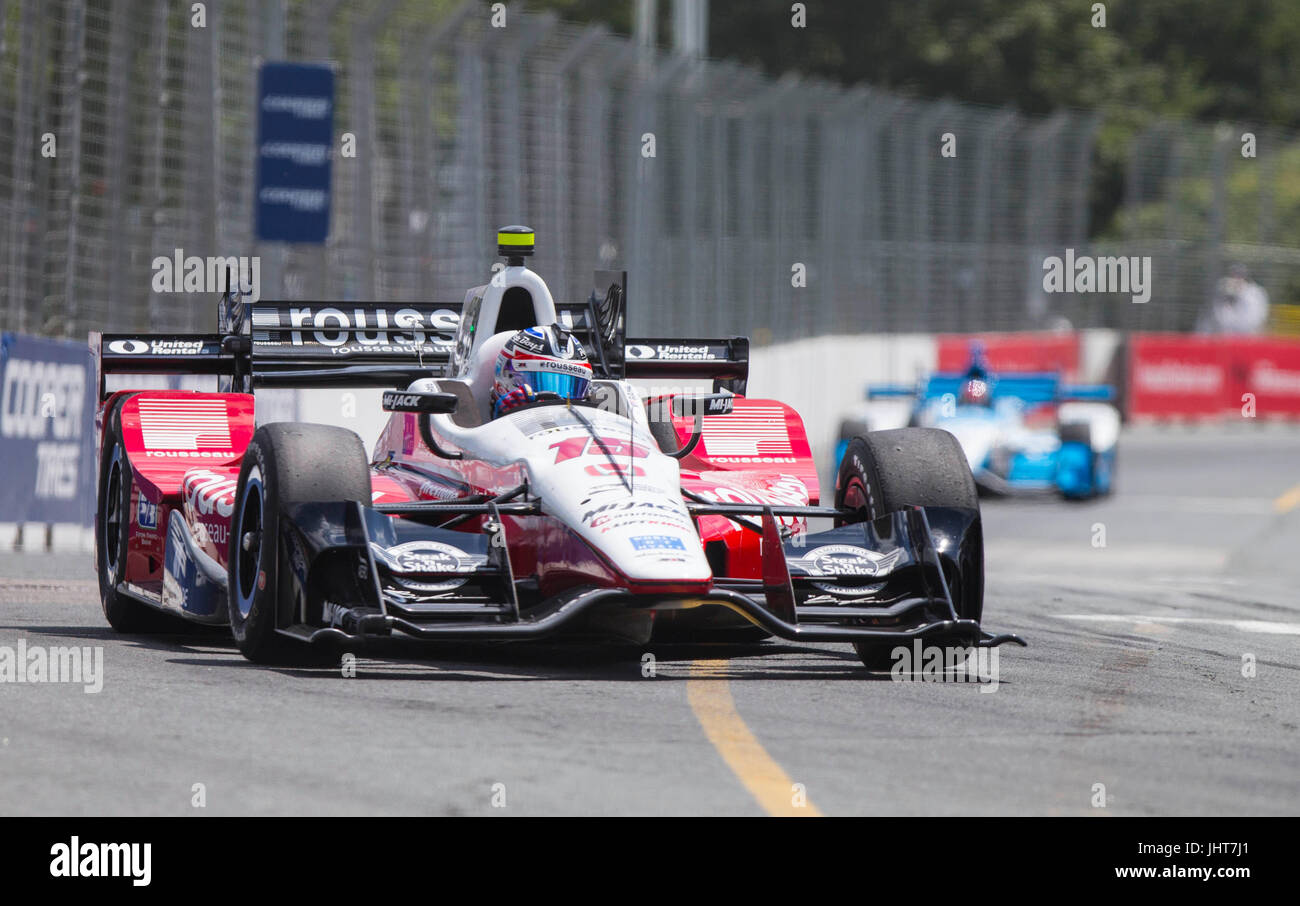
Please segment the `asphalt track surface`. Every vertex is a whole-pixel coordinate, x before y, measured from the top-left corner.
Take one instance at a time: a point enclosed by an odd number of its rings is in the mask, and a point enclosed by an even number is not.
[[[391,643],[358,659],[355,678],[318,666],[270,669],[247,664],[221,632],[159,637],[117,637],[102,620],[89,557],[0,555],[0,644],[103,646],[104,686],[92,695],[73,685],[0,685],[0,814],[196,814],[194,784],[203,784],[207,813],[499,815],[574,814],[775,814],[1070,815],[1297,814],[1300,804],[1300,431],[1251,424],[1235,430],[1144,429],[1124,435],[1117,493],[1106,501],[1073,505],[1050,500],[988,501],[984,507],[988,543],[986,628],[1022,634],[1031,647],[1000,649],[998,684],[899,681],[866,671],[847,647],[778,643],[652,647],[656,676],[643,677],[642,649],[557,646],[470,648]]]

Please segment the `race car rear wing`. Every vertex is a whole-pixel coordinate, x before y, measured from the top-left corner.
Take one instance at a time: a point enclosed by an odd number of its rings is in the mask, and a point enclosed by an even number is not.
[[[743,336],[709,339],[632,338],[626,342],[624,376],[628,378],[659,379],[708,379],[714,381],[714,392],[728,391],[744,395],[746,388],[749,365],[749,340]]]
[[[702,379],[714,381],[714,392],[728,391],[744,395],[746,389],[749,361],[749,343],[746,337],[707,338],[629,338],[625,336],[626,271],[596,271],[593,291],[586,301],[555,303],[560,323],[573,332],[587,348],[598,379]]]
[[[1115,399],[1114,389],[1105,385],[1066,384],[1058,372],[1015,372],[994,375],[990,378],[992,399],[1009,397],[1017,399],[1027,404],[1042,404],[1081,401],[1110,402]],[[958,394],[967,377],[962,373],[937,373],[930,376],[921,392],[922,398],[929,399]]]
[[[1068,402],[1113,402],[1116,397],[1115,389],[1107,385],[1065,384],[1057,372],[999,374],[991,378],[992,398],[1014,397],[1028,404],[1038,404]],[[907,397],[928,400],[957,395],[968,378],[965,373],[934,373],[916,385],[909,386],[898,384],[868,385],[865,398],[872,400]]]
[[[405,387],[418,378],[443,376],[452,357],[463,303],[276,301],[242,302],[236,293],[226,293],[219,298],[217,333],[170,335],[134,333],[90,334],[100,398],[104,399],[106,375],[150,373],[219,375],[223,391],[247,392],[257,387]],[[586,345],[597,378],[699,378],[715,380],[715,389],[744,393],[748,372],[748,339],[741,337],[714,339],[625,338],[623,325],[624,273],[597,272],[597,288],[586,301],[556,303],[559,321]]]
[[[229,330],[210,334],[90,334],[100,398],[106,397],[105,377],[114,373],[218,374],[222,389],[244,393],[256,387],[405,386],[417,378],[433,376],[449,361],[461,304],[435,306],[397,303],[263,302],[240,305],[240,319],[227,321],[229,300],[223,296],[220,323]]]

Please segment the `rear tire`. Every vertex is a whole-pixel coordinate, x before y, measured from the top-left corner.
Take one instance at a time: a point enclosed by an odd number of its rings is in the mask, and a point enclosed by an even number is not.
[[[835,507],[857,509],[860,518],[843,522],[871,520],[909,506],[943,506],[969,508],[979,512],[979,496],[969,465],[957,439],[945,430],[927,428],[904,428],[859,435],[849,442],[836,479]],[[958,575],[949,579],[954,606],[960,619],[981,619],[984,585],[982,523],[978,518],[958,554]],[[891,668],[894,643],[854,642],[854,647],[866,667],[876,670]]]
[[[231,528],[228,564],[228,589],[231,632],[240,651],[249,660],[260,663],[274,663],[290,659],[293,647],[290,639],[277,633],[277,607],[281,597],[292,591],[285,556],[281,520],[282,511],[291,504],[330,501],[355,501],[370,504],[371,484],[367,458],[361,440],[354,432],[336,427],[298,423],[273,423],[258,428],[245,451],[236,494],[236,505]]]
[[[102,609],[110,626],[119,633],[137,634],[181,631],[184,623],[118,591],[118,585],[125,580],[131,519],[131,467],[122,436],[120,410],[127,397],[119,397],[106,415],[107,425],[102,446],[95,523],[95,550]]]

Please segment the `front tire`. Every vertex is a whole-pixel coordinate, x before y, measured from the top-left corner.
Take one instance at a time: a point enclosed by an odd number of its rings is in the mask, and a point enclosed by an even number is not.
[[[859,518],[842,522],[871,520],[910,506],[938,506],[967,508],[979,513],[979,497],[971,471],[957,438],[944,430],[928,428],[904,428],[864,434],[850,439],[836,479],[835,507],[856,510]],[[957,556],[957,575],[947,577],[958,617],[978,621],[982,615],[984,580],[982,522],[978,517],[966,535]],[[895,643],[855,642],[854,648],[869,669],[890,669]]]
[[[360,438],[353,431],[329,426],[295,423],[273,423],[258,428],[248,446],[241,467],[231,528],[228,564],[229,623],[238,649],[251,661],[274,664],[290,657],[290,639],[277,633],[280,597],[293,593],[283,537],[289,527],[281,521],[284,509],[293,504],[329,501],[370,502],[371,486],[367,458]]]

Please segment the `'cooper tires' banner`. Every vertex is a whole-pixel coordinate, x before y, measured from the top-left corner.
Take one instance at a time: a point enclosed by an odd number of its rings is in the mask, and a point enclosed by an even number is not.
[[[46,339],[8,333],[0,334],[0,466],[4,469],[0,486],[0,522],[30,522],[91,524],[94,506],[94,451],[92,421],[95,394],[92,363],[86,343]]]

